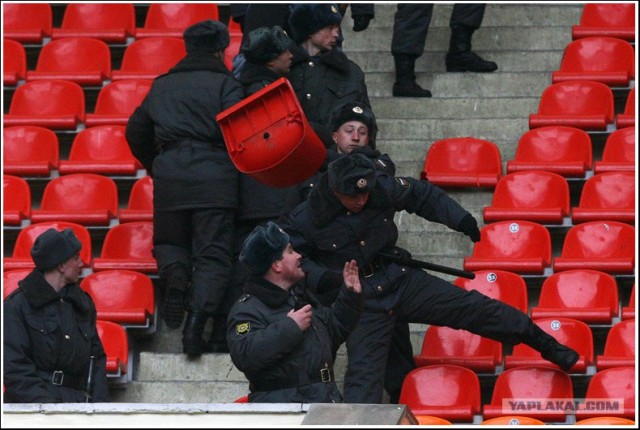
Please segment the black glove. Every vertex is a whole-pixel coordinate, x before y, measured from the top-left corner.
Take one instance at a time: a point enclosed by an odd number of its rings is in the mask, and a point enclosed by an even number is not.
[[[354,32],[359,32],[364,30],[368,27],[372,17],[371,15],[357,15],[352,17],[354,22],[353,29]]]
[[[478,242],[481,238],[481,234],[478,228],[477,222],[475,218],[470,214],[468,214],[461,220],[458,226],[458,231],[459,231],[470,237],[473,242]]]
[[[394,255],[394,260],[397,264],[404,265],[408,265],[412,259],[412,254],[407,250],[400,247],[395,247],[390,250],[389,254]]]
[[[320,277],[318,285],[317,290],[320,293],[340,288],[343,283],[343,276],[341,273],[337,273],[330,270],[328,270]]]

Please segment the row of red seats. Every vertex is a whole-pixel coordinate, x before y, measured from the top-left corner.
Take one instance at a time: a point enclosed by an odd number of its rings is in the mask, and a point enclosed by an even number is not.
[[[537,419],[545,423],[570,423],[573,418],[579,420],[602,415],[631,419],[635,418],[635,372],[633,367],[617,367],[599,371],[592,376],[589,382],[584,400],[583,408],[575,408],[578,399],[574,399],[573,383],[569,375],[558,369],[535,366],[524,366],[506,370],[497,377],[490,403],[482,405],[481,400],[480,382],[476,373],[466,368],[454,365],[433,365],[415,369],[407,375],[403,384],[399,403],[408,405],[414,415],[436,416],[452,422],[473,422],[475,416],[481,415],[484,420],[509,415],[519,415]],[[584,406],[591,401],[603,402],[602,408],[590,410]]]

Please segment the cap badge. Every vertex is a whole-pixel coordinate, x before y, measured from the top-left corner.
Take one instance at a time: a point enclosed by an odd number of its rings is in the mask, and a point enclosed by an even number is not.
[[[361,114],[363,113],[363,109],[360,107],[358,106],[354,106],[352,110],[354,113]]]
[[[334,5],[331,5],[331,11],[332,13],[336,13],[338,12]]]
[[[363,178],[362,178],[358,180],[356,184],[358,188],[363,189],[367,187],[367,180]]]

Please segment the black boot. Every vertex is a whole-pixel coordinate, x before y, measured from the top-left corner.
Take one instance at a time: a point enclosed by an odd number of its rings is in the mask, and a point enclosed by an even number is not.
[[[183,336],[182,340],[184,353],[191,357],[200,356],[204,350],[205,346],[205,343],[202,336],[204,331],[205,325],[209,316],[206,312],[200,311],[189,311],[187,317],[183,331]]]
[[[524,343],[540,352],[543,358],[559,366],[563,371],[567,371],[572,368],[579,359],[579,354],[573,349],[561,344],[554,338],[539,327],[535,323],[531,323]]]
[[[226,319],[226,315],[217,315],[213,317],[213,326],[211,336],[206,349],[207,352],[216,353],[228,353],[229,351],[226,340],[226,334],[227,328]]]
[[[415,62],[416,58],[410,55],[394,55],[394,59],[396,75],[396,82],[394,83],[392,93],[394,97],[412,97],[427,98],[432,96],[430,91],[421,87],[416,83],[415,70]]]
[[[185,308],[185,296],[189,281],[189,277],[186,269],[184,265],[179,263],[174,263],[167,268],[166,275],[166,281],[167,291],[164,303],[163,318],[168,328],[173,329],[179,328],[183,321]]]
[[[449,51],[446,56],[446,68],[447,72],[463,72],[467,71],[474,72],[494,72],[498,67],[495,62],[485,60],[475,53],[471,51],[471,38],[475,29],[468,27],[461,27],[452,29]]]

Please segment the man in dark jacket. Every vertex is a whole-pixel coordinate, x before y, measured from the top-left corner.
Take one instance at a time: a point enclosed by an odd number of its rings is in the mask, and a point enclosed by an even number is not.
[[[63,403],[108,402],[109,397],[106,374],[106,356],[96,328],[96,311],[93,300],[77,285],[83,264],[79,254],[82,245],[70,228],[60,232],[52,228],[47,230],[37,237],[31,249],[31,255],[36,267],[27,277],[18,283],[19,287],[4,300],[3,329],[4,402],[9,403]]]
[[[300,283],[306,277],[301,268],[301,257],[290,244],[288,235],[275,223],[269,222],[266,227],[258,226],[246,240],[240,259],[253,274],[245,287],[245,293],[230,311],[227,338],[233,362],[246,376],[250,383],[249,402],[286,403],[342,402],[342,396],[335,382],[333,371],[333,357],[339,346],[347,337],[356,324],[363,306],[363,301],[357,266],[354,260],[345,261],[342,267],[343,284],[338,298],[331,309],[323,307]]]
[[[310,288],[318,290],[341,269],[341,261],[354,257],[359,265],[363,293],[366,299],[364,312],[347,342],[348,362],[344,393],[345,401],[352,403],[378,403],[382,401],[383,379],[390,340],[396,321],[438,325],[461,329],[509,344],[524,343],[541,352],[543,357],[568,371],[580,357],[575,351],[562,345],[532,322],[526,314],[515,308],[474,291],[469,292],[424,271],[393,261],[386,260],[378,254],[394,249],[399,233],[393,218],[396,212],[405,210],[463,233],[475,241],[480,241],[480,233],[475,219],[444,191],[426,181],[377,174],[373,163],[362,154],[352,154],[340,158],[332,163],[306,201],[293,210],[283,227],[289,234],[293,245],[303,256],[303,266]]]
[[[230,75],[223,62],[225,48],[229,45],[229,34],[226,26],[218,21],[208,20],[192,25],[184,31],[184,38],[187,56],[167,73],[156,78],[147,96],[129,119],[126,136],[133,153],[145,166],[154,179],[154,255],[158,263],[159,275],[167,287],[164,311],[164,320],[169,328],[179,328],[184,318],[185,300],[188,313],[183,332],[183,352],[192,356],[201,355],[205,346],[202,336],[207,319],[216,312],[222,300],[230,276],[232,253],[234,212],[237,206],[238,174],[228,155],[220,129],[215,119],[217,114],[242,100],[244,93],[241,85]]]

